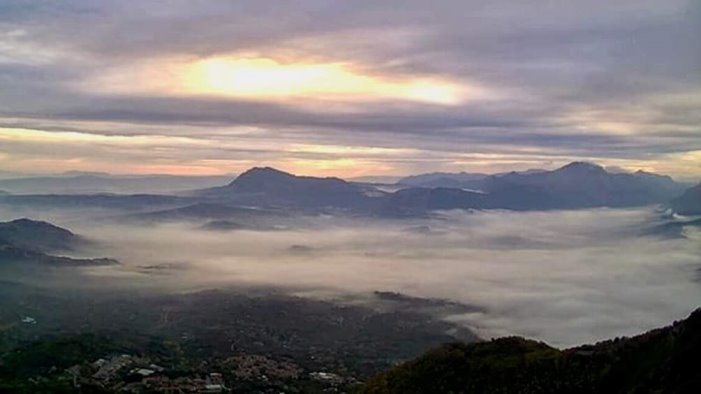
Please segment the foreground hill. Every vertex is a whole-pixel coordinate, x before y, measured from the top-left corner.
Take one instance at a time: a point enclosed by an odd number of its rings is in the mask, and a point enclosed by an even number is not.
[[[84,240],[68,230],[58,227],[46,222],[27,219],[19,219],[8,222],[4,222],[0,223],[0,239],[15,246],[40,252],[64,251],[73,249],[79,246]]]
[[[365,393],[617,393],[701,393],[701,375],[698,370],[701,360],[701,308],[693,313],[684,321],[631,338],[622,338],[560,351],[543,343],[516,337],[502,338],[486,342],[467,344],[459,343],[442,346],[413,361],[401,365],[370,380],[364,390]]]
[[[677,213],[683,215],[701,215],[701,184],[700,184],[688,189],[679,197],[671,201],[671,208]]]
[[[37,287],[0,280],[0,388],[0,393],[204,393],[206,378],[213,372],[220,373],[225,385],[234,393],[349,393],[358,381],[386,369],[399,359],[410,359],[446,341],[473,340],[476,336],[466,329],[438,318],[436,313],[475,310],[468,306],[434,299],[414,298],[395,293],[377,293],[352,304],[293,296],[276,290],[257,288],[226,289],[189,292],[141,292],[130,288],[59,291],[51,287]],[[111,360],[125,354],[131,355],[129,362],[115,366],[104,379],[93,377],[101,365],[97,359]],[[133,373],[138,367],[154,370],[153,375],[146,377]],[[32,317],[31,323],[23,322],[22,317]]]
[[[0,263],[26,263],[43,265],[64,266],[97,266],[118,264],[118,260],[107,258],[73,258],[69,257],[52,255],[18,247],[4,242],[0,239]]]
[[[66,229],[51,224],[46,222],[27,219],[18,219],[13,221],[0,223],[0,263],[24,263],[64,266],[107,265],[117,264],[117,260],[106,258],[75,258],[55,255],[52,253],[72,251],[87,245],[88,241]]]

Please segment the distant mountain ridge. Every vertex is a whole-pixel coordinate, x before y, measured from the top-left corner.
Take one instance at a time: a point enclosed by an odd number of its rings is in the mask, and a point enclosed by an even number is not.
[[[627,207],[665,203],[680,194],[686,186],[669,177],[639,171],[635,173],[610,173],[602,167],[595,164],[582,162],[574,162],[555,170],[549,171],[539,170],[491,175],[480,178],[481,174],[467,174],[462,180],[462,185],[470,188],[457,188],[448,186],[430,187],[417,187],[401,190],[388,197],[387,206],[397,211],[403,210],[410,212],[422,209],[497,209],[530,210],[569,209],[604,207]],[[445,178],[430,178],[429,184],[440,184]],[[455,182],[454,178],[447,182],[449,186]]]
[[[60,175],[50,176],[17,178],[0,180],[0,189],[15,194],[76,194],[99,193],[127,193],[131,194],[140,193],[174,193],[216,186],[221,184],[231,177],[227,176],[185,176],[163,175],[125,176],[112,175],[104,173],[78,172],[71,172]]]
[[[310,207],[361,208],[368,204],[369,198],[362,186],[334,177],[323,178],[306,176],[298,176],[269,167],[255,167],[243,173],[226,186],[210,189],[204,192],[205,196],[227,199],[242,203],[263,204],[278,206]]]
[[[530,169],[523,171],[515,171],[493,174],[460,172],[456,173],[446,172],[439,172],[413,175],[402,178],[397,181],[397,184],[415,187],[420,187],[435,188],[439,187],[448,188],[455,188],[478,189],[481,184],[480,182],[489,177],[497,177],[512,173],[527,175],[544,172],[548,170],[538,169]]]
[[[216,219],[225,217],[236,218],[233,208],[261,208],[305,214],[343,214],[386,217],[421,216],[436,210],[473,209],[541,210],[633,207],[657,204],[670,206],[670,201],[680,196],[688,186],[669,177],[641,171],[632,173],[610,172],[595,163],[574,162],[554,170],[536,170],[489,175],[463,173],[451,178],[443,173],[414,177],[410,181],[428,186],[415,186],[403,184],[381,185],[351,182],[335,177],[300,176],[268,167],[255,167],[243,173],[225,185],[196,190],[186,194],[174,195],[18,195],[0,196],[0,205],[80,208],[91,207],[130,211],[130,216],[151,215],[153,219]],[[684,207],[695,204],[697,199],[693,188],[687,197],[677,200],[676,207],[686,212],[697,212]]]
[[[407,179],[411,182],[423,182],[433,186],[402,189],[393,193],[383,193],[374,189],[375,194],[369,192],[366,185],[357,184],[337,178],[320,178],[294,175],[268,167],[257,167],[245,172],[228,185],[210,190],[208,196],[228,197],[243,202],[312,207],[332,207],[354,209],[370,209],[380,214],[402,212],[412,212],[441,209],[514,209],[518,210],[605,207],[624,207],[666,202],[680,194],[685,187],[668,177],[639,171],[635,173],[609,173],[602,167],[592,163],[574,162],[552,171],[537,170],[493,175],[461,173],[447,179],[448,174],[437,173]],[[458,183],[473,189],[456,187]],[[445,182],[446,186],[435,186]]]
[[[400,179],[396,182],[399,184],[416,187],[439,187],[462,188],[468,188],[479,183],[476,182],[486,178],[491,175],[482,173],[472,173],[462,172],[458,173],[437,172],[431,173],[408,176]]]

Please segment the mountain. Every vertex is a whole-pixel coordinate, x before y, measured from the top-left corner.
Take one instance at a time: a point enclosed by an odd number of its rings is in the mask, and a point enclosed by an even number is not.
[[[16,194],[81,194],[114,193],[136,194],[151,193],[173,193],[216,186],[225,183],[230,176],[181,176],[159,175],[133,176],[118,176],[102,173],[78,172],[70,172],[60,176],[40,177],[30,177],[0,180],[0,189]]]
[[[0,262],[5,263],[12,262],[45,264],[52,265],[106,265],[117,264],[117,260],[105,258],[90,259],[59,256],[48,253],[74,250],[82,246],[87,245],[87,241],[70,231],[46,222],[27,219],[18,219],[13,221],[0,223]]]
[[[402,177],[394,176],[361,176],[359,177],[346,178],[346,180],[357,183],[382,184],[391,184],[398,183]]]
[[[107,258],[74,258],[62,256],[57,256],[19,247],[0,240],[0,263],[6,263],[10,262],[21,263],[27,263],[45,265],[68,266],[93,266],[112,265],[119,264],[118,260]]]
[[[489,176],[488,174],[474,173],[467,173],[465,172],[457,173],[435,172],[437,173],[432,173],[409,176],[400,179],[397,183],[404,185],[419,187],[426,187],[435,188],[439,187],[448,188],[472,188],[479,184],[479,182]]]
[[[429,173],[409,176],[402,178],[397,181],[398,184],[407,186],[436,188],[440,187],[449,188],[459,188],[480,190],[482,181],[491,176],[499,177],[508,173],[490,174],[461,172],[457,173],[437,172],[433,173]],[[530,169],[524,171],[512,172],[517,174],[528,175],[547,171],[540,169]]]
[[[269,217],[278,217],[285,216],[286,212],[278,210],[253,208],[236,206],[220,203],[211,203],[203,202],[181,207],[156,211],[147,213],[141,213],[129,216],[126,218],[144,221],[175,221],[190,220],[213,219],[234,218],[244,220]]]
[[[467,174],[464,181],[456,181],[463,186],[467,185],[484,193],[481,197],[464,190],[465,194],[440,190],[434,194],[446,196],[440,199],[440,209],[460,208],[530,210],[567,209],[602,207],[629,207],[660,203],[664,203],[681,192],[685,186],[668,177],[640,171],[633,173],[610,173],[596,163],[574,162],[552,171],[539,170],[492,175],[480,178],[481,174]],[[428,177],[428,184],[445,183],[445,178]],[[406,199],[394,198],[397,203],[406,203]],[[410,201],[412,206],[416,206],[416,198]],[[417,195],[418,191],[412,191],[411,195]],[[426,206],[431,210],[431,203]],[[424,195],[432,194],[424,191]]]
[[[387,196],[380,211],[383,216],[410,216],[419,215],[434,210],[457,209],[481,209],[490,207],[488,196],[483,193],[481,193],[452,188],[411,188],[400,190]]]
[[[518,193],[516,189],[526,187],[540,195],[538,198],[545,198],[548,204],[539,204],[533,200],[533,206],[547,209],[558,208],[619,207],[636,206],[666,202],[685,187],[675,182],[670,178],[642,172],[631,174],[609,173],[602,167],[595,164],[582,162],[574,162],[555,170],[529,174],[510,173],[499,177],[491,177],[484,182],[483,190],[492,193]]]
[[[325,178],[293,175],[270,167],[255,167],[243,173],[227,186],[206,190],[203,194],[210,197],[223,198],[243,204],[250,204],[258,206],[274,206],[353,209],[368,206],[372,198],[368,196],[366,187],[339,179],[331,177]]]
[[[58,227],[46,222],[27,219],[18,219],[8,222],[4,222],[0,223],[0,239],[15,246],[39,252],[48,252],[72,250],[84,242],[81,238],[77,236],[68,230]]]
[[[371,379],[362,391],[367,394],[412,393],[646,393],[701,393],[701,375],[697,372],[701,361],[701,308],[684,320],[667,327],[630,338],[621,338],[560,351],[543,343],[517,337],[501,338],[485,342],[448,344],[427,353],[419,358],[396,367]]]
[[[672,200],[670,204],[673,211],[681,215],[701,215],[701,183],[688,189],[680,196]]]
[[[116,210],[139,211],[158,208],[170,208],[193,202],[192,198],[166,195],[150,195],[146,194],[126,195],[104,194],[69,195],[47,194],[49,195],[18,195],[0,196],[0,205],[27,207],[72,208],[80,209],[91,208],[112,209]]]
[[[437,173],[405,178],[405,182],[431,185],[448,184],[454,186],[448,187],[361,184],[332,177],[325,178],[295,175],[268,167],[258,167],[248,170],[226,185],[193,191],[185,195],[164,195],[142,194],[128,195],[100,194],[0,195],[0,205],[15,207],[106,208],[111,210],[136,212],[148,219],[210,219],[237,218],[240,214],[231,210],[259,208],[293,211],[309,214],[330,213],[354,214],[398,217],[424,215],[434,210],[449,209],[494,209],[529,210],[574,209],[600,207],[630,207],[666,203],[683,192],[687,186],[668,177],[640,171],[633,173],[612,173],[593,163],[574,162],[552,171],[535,170],[491,175],[462,173],[458,174]],[[685,208],[699,201],[692,188],[688,195],[675,200],[677,209],[683,212],[698,212]]]

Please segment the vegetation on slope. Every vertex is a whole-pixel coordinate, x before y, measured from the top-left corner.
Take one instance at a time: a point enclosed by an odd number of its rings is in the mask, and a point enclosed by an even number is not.
[[[701,308],[685,320],[668,327],[652,331],[634,338],[622,338],[561,351],[542,343],[515,337],[470,344],[450,344],[429,352],[417,359],[396,367],[370,380],[363,391],[369,394],[410,393],[701,393],[701,374],[697,368],[701,363]]]

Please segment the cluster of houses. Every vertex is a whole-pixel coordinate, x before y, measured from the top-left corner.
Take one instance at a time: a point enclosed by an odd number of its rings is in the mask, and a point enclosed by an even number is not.
[[[277,360],[261,355],[240,354],[214,363],[203,362],[191,371],[180,371],[170,370],[153,362],[148,358],[123,354],[119,354],[72,366],[65,370],[65,378],[71,381],[77,391],[90,392],[91,388],[98,387],[113,392],[135,393],[146,392],[171,393],[225,393],[233,391],[226,384],[224,375],[215,369],[226,371],[231,384],[235,387],[239,384],[252,384],[256,387],[289,387],[297,382],[304,382],[316,384],[325,391],[338,393],[339,387],[360,384],[355,378],[344,377],[328,372],[304,372],[303,368],[290,361]],[[213,368],[215,371],[206,371]]]
[[[123,354],[105,358],[101,358],[87,365],[75,365],[65,371],[73,381],[74,388],[79,388],[83,386],[98,386],[115,391],[126,392],[141,392],[145,390],[166,393],[224,393],[229,391],[225,385],[222,373],[212,372],[203,377],[192,378],[188,377],[182,377],[172,378],[167,376],[165,368],[154,363],[150,363],[148,359]]]

